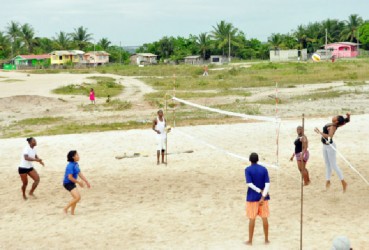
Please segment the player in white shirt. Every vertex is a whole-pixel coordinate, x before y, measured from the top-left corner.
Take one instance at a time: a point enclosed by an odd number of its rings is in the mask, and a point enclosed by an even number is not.
[[[30,197],[31,196],[35,195],[33,194],[39,183],[40,179],[40,178],[37,172],[33,167],[32,162],[34,161],[40,163],[43,167],[44,165],[43,160],[39,158],[36,151],[35,146],[37,146],[37,144],[36,140],[32,137],[26,139],[29,145],[25,147],[22,153],[20,165],[18,169],[19,174],[21,178],[23,184],[21,190],[22,188],[23,197],[25,201],[27,198],[25,191],[26,193],[26,188],[28,184],[28,174],[34,181],[32,187],[29,193]]]

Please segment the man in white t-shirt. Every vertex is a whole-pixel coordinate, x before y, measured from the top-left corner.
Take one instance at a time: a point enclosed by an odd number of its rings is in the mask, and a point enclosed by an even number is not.
[[[166,127],[166,121],[164,117],[162,109],[157,112],[158,116],[153,121],[152,129],[156,132],[157,148],[157,164],[160,164],[160,153],[161,155],[163,165],[167,163],[164,160],[165,153],[166,149],[166,143],[167,137],[165,129]]]
[[[33,167],[32,161],[39,162],[43,167],[44,165],[43,160],[39,158],[35,149],[35,146],[37,146],[37,144],[36,140],[32,137],[29,138],[27,138],[28,145],[25,147],[22,153],[20,164],[18,170],[20,176],[23,184],[21,190],[22,188],[23,197],[26,201],[27,197],[25,191],[26,193],[26,188],[28,184],[28,174],[34,181],[34,182],[31,189],[29,193],[30,196],[34,196],[34,192],[38,185],[40,180],[40,178],[37,172]]]

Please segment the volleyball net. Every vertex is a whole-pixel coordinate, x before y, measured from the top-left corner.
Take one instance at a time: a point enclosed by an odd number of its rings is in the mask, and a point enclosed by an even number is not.
[[[272,117],[251,115],[229,111],[213,108],[195,103],[175,97],[172,100],[186,106],[196,109],[202,110],[210,114],[219,114],[218,119],[233,117],[239,118],[240,122],[237,126],[217,125],[197,126],[196,129],[189,127],[180,127],[175,129],[176,132],[198,144],[201,144],[227,156],[247,162],[249,161],[248,157],[251,152],[259,152],[260,156],[259,164],[269,168],[279,168],[278,158],[279,146],[278,144],[279,130],[281,120],[277,117]],[[253,139],[251,137],[255,130],[259,131],[260,135]],[[261,152],[270,151],[266,156],[262,156]],[[250,121],[245,124],[245,120]],[[273,128],[279,128],[275,131]],[[252,140],[258,140],[257,143]]]

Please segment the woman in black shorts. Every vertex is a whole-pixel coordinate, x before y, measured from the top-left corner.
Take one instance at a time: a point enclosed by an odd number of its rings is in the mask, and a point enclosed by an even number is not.
[[[32,161],[33,162],[34,161],[40,163],[43,167],[44,165],[43,160],[38,157],[35,147],[37,146],[37,144],[36,140],[32,137],[28,138],[27,139],[28,145],[25,147],[22,153],[21,160],[18,170],[18,172],[21,178],[22,182],[22,186],[21,188],[24,200],[28,199],[27,198],[26,193],[26,188],[28,184],[28,174],[34,181],[32,187],[29,193],[30,196],[34,196],[34,192],[38,185],[40,180],[40,178],[37,172],[33,167]]]

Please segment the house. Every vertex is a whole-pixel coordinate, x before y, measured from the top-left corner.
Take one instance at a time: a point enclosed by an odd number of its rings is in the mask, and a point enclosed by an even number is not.
[[[48,54],[44,54],[40,55],[19,55],[12,59],[12,64],[15,65],[16,68],[29,67],[45,66],[49,65],[50,61],[50,55]]]
[[[78,50],[61,50],[59,51],[54,51],[50,53],[50,64],[55,66],[56,65],[63,65],[74,64],[83,63],[83,55],[86,54],[82,51]]]
[[[323,48],[326,50],[331,51],[332,56],[334,56],[337,58],[344,58],[357,57],[358,55],[358,45],[357,43],[347,42],[339,42],[335,43],[328,44]]]
[[[197,55],[192,55],[194,56],[188,56],[184,58],[184,60],[185,64],[196,65],[198,65],[203,64],[203,60],[202,60],[201,56]]]
[[[302,61],[306,61],[308,57],[307,54],[307,49],[297,50],[298,49],[282,50],[276,49],[278,50],[270,50],[269,57],[270,55],[270,62],[280,62],[297,61],[301,60]]]
[[[157,63],[157,55],[150,53],[137,53],[130,56],[130,58],[131,64],[142,65],[158,64]]]
[[[109,63],[109,58],[110,54],[104,51],[92,51],[85,53],[83,56],[83,63],[95,65],[103,65],[107,63]]]
[[[214,55],[210,56],[210,63],[213,64],[219,64],[228,63],[229,61],[229,59],[225,56],[217,55]]]

